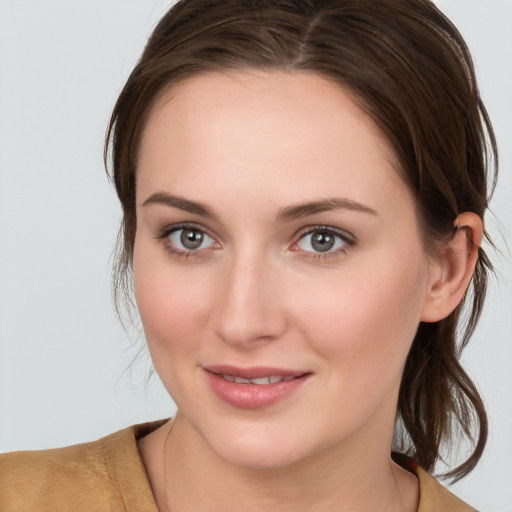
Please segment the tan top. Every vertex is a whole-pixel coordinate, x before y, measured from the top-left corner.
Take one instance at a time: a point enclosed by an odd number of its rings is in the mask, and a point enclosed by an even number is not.
[[[136,440],[161,426],[166,421],[160,421],[133,426],[94,442],[59,449],[13,453],[0,455],[0,512],[6,512],[122,512],[158,512],[144,468],[137,449]],[[457,498],[420,467],[416,465],[412,469],[417,476],[420,484],[420,500],[418,512],[477,512]]]

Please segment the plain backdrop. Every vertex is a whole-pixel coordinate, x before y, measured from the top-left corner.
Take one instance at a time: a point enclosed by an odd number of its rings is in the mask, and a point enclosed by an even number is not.
[[[148,379],[151,364],[144,354],[127,370],[144,341],[126,335],[113,313],[110,291],[110,259],[120,217],[118,204],[101,164],[104,132],[114,101],[157,20],[169,6],[169,0],[0,0],[0,420],[0,452],[61,446],[95,439],[129,425],[172,415],[175,407],[155,377]],[[496,130],[501,153],[501,177],[486,224],[501,252],[492,254],[498,273],[491,287],[489,301],[480,326],[463,359],[485,396],[491,423],[490,439],[484,458],[473,473],[452,490],[482,511],[512,512],[512,275],[508,247],[512,247],[512,1],[504,0],[439,0],[438,4],[458,26],[473,53],[482,93]]]

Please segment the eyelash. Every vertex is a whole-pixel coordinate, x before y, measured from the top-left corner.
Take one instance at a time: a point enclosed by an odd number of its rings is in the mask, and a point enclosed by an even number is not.
[[[329,250],[324,253],[312,251],[303,251],[303,258],[319,261],[325,261],[331,258],[338,256],[347,252],[350,248],[355,246],[357,242],[354,236],[343,230],[329,226],[321,225],[314,225],[303,229],[294,236],[296,240],[291,246],[290,250],[300,252],[302,251],[295,247],[307,236],[316,233],[322,233],[332,235],[343,242],[343,246],[333,251]],[[156,237],[158,240],[162,241],[166,250],[179,259],[185,259],[191,257],[204,257],[209,247],[203,249],[193,250],[183,250],[176,247],[170,242],[169,238],[172,234],[182,230],[189,230],[204,234],[210,238],[217,244],[215,238],[208,233],[203,227],[192,223],[182,223],[166,227],[159,232]]]

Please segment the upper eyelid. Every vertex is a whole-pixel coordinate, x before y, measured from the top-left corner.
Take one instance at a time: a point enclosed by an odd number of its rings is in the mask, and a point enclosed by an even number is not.
[[[295,233],[294,238],[300,239],[304,236],[312,233],[316,231],[324,231],[331,232],[339,237],[348,241],[351,243],[356,243],[356,237],[349,232],[343,229],[332,226],[326,225],[313,225],[302,228]]]
[[[192,222],[180,222],[182,223],[170,224],[165,226],[157,231],[157,238],[164,238],[172,233],[181,229],[194,229],[200,231],[204,233],[216,241],[218,237],[214,236],[208,229],[200,224]]]

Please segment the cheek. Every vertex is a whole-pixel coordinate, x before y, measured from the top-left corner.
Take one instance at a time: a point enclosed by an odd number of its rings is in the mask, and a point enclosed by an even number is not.
[[[208,326],[210,306],[215,296],[215,288],[208,278],[208,273],[188,272],[170,265],[165,256],[160,259],[149,256],[144,250],[136,248],[134,255],[134,284],[136,300],[149,348],[154,360],[155,366],[158,366],[160,356],[164,356],[163,351],[167,354],[173,352],[193,350],[197,344],[199,333]]]
[[[308,319],[301,323],[301,328],[323,358],[336,362],[346,370],[345,375],[358,376],[373,373],[376,377],[386,372],[400,372],[414,337],[420,320],[425,276],[423,270],[418,271],[418,265],[409,265],[410,271],[383,266],[369,265],[362,271],[351,271],[332,281],[321,289],[309,294],[310,298],[307,305],[303,303],[304,310],[297,311],[296,318]]]

